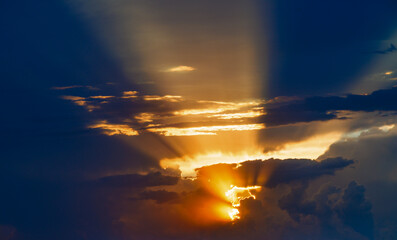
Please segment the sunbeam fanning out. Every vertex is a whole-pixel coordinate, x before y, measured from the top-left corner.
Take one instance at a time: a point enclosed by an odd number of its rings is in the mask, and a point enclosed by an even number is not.
[[[264,0],[2,0],[0,4],[0,102],[1,106],[0,175],[0,240],[260,240],[264,239],[279,240],[380,240],[397,239],[397,0]]]

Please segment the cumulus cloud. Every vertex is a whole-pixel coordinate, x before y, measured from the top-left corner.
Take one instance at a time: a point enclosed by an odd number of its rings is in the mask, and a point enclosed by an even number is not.
[[[329,185],[323,187],[316,193],[312,196],[307,194],[307,184],[302,184],[292,187],[289,193],[281,197],[278,202],[280,208],[288,212],[292,219],[299,224],[316,226],[320,227],[319,232],[313,231],[314,235],[319,234],[319,236],[314,236],[314,239],[373,239],[373,218],[371,210],[372,206],[365,197],[365,188],[353,181],[348,184],[344,191],[337,187]]]
[[[387,132],[379,131],[375,134],[363,134],[355,138],[335,143],[329,149],[320,159],[336,156],[341,156],[355,159],[356,163],[352,169],[347,168],[341,171],[336,174],[338,184],[348,181],[357,181],[365,187],[366,191],[366,195],[372,204],[372,209],[375,227],[374,230],[375,239],[386,239],[393,238],[397,233],[397,222],[395,218],[397,211],[394,207],[394,202],[397,201],[397,196],[394,189],[397,189],[397,180],[396,176],[397,162],[395,161],[397,154],[397,150],[395,146],[397,145],[396,129],[392,129]]]

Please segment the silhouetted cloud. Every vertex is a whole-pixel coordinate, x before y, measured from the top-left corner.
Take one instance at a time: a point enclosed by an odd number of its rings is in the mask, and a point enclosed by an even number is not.
[[[322,161],[318,161],[307,159],[279,159],[257,160],[246,161],[238,164],[220,164],[202,167],[197,170],[197,175],[199,179],[210,180],[212,172],[231,172],[234,180],[233,184],[239,186],[244,186],[259,185],[271,188],[273,188],[281,184],[288,184],[292,182],[303,182],[315,179],[321,176],[328,175],[333,175],[338,170],[340,170],[354,163],[353,160],[349,160],[342,158],[327,158]]]
[[[397,51],[397,48],[393,45],[395,44],[390,44],[390,46],[384,50],[379,50],[371,52],[368,53],[382,54],[386,54],[391,53]]]
[[[138,188],[143,188],[153,186],[173,185],[177,184],[179,178],[171,176],[163,176],[159,171],[154,173],[150,173],[146,175],[137,174],[117,175],[109,176],[101,178],[97,181],[101,184],[105,186],[111,187]]]
[[[348,94],[344,96],[326,96],[310,97],[299,100],[294,100],[281,103],[271,103],[266,105],[266,110],[267,114],[262,117],[262,121],[269,126],[273,126],[303,122],[322,121],[339,118],[338,117],[337,111],[363,111],[367,112],[376,111],[397,111],[397,86],[390,89],[377,90],[367,95],[362,95]]]
[[[175,200],[179,198],[179,194],[175,192],[171,192],[164,190],[159,190],[155,191],[146,191],[141,194],[141,200],[145,199],[149,200],[153,200],[160,204],[163,203],[169,202]]]

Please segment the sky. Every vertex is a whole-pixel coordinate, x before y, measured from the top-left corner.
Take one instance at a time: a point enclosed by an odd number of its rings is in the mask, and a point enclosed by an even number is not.
[[[0,239],[11,240],[179,240],[217,239],[328,240],[384,240],[397,238],[397,88],[397,4],[394,0],[328,1],[300,0],[64,0],[21,1],[4,0],[0,2],[0,75],[1,132],[0,145]]]

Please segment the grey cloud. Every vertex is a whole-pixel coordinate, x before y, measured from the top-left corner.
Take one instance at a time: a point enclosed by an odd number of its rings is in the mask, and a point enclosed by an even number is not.
[[[394,204],[397,200],[397,195],[395,190],[397,187],[397,182],[395,170],[397,169],[397,164],[396,160],[397,152],[397,138],[394,130],[393,134],[385,133],[383,135],[367,136],[364,135],[354,139],[351,139],[333,144],[325,154],[319,158],[326,158],[334,156],[341,156],[356,159],[355,168],[351,169],[347,168],[341,171],[336,174],[335,184],[342,184],[343,182],[356,180],[366,187],[366,195],[372,204],[372,209],[375,227],[374,230],[375,239],[392,239],[397,233],[397,222],[395,218],[397,211]]]
[[[374,239],[374,227],[371,204],[365,197],[365,188],[353,181],[349,183],[343,192],[338,187],[332,186],[323,186],[321,190],[312,197],[307,192],[307,184],[301,184],[297,186],[292,186],[290,193],[280,198],[279,203],[280,208],[288,212],[292,219],[300,224],[307,225],[317,225],[321,228],[320,232],[322,236],[314,237],[314,239]]]

